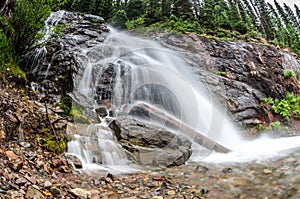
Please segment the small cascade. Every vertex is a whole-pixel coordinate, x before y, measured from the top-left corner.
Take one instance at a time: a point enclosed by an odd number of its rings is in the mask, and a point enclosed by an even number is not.
[[[42,61],[44,61],[45,58],[47,53],[47,49],[46,48],[43,44],[47,41],[49,40],[53,33],[53,30],[55,27],[61,20],[65,13],[65,11],[59,10],[61,11],[53,12],[52,12],[45,22],[45,29],[42,30],[41,33],[43,36],[43,38],[39,40],[38,41],[35,48],[34,47],[34,52],[30,52],[30,53],[35,55],[36,56],[32,56],[26,55],[26,57],[32,57],[32,60],[28,61],[31,65],[26,68],[34,74],[37,72],[38,72],[39,68],[35,66],[39,66]]]
[[[129,172],[133,172],[138,171],[134,169],[129,167],[129,162],[127,159],[127,155],[122,147],[116,140],[114,133],[107,127],[102,124],[92,124],[81,129],[80,134],[74,134],[73,137],[75,138],[68,143],[68,153],[76,156],[80,161],[85,172],[89,173],[97,171],[98,172],[110,172],[114,174],[124,173]]]
[[[192,134],[188,134],[179,128],[181,123],[189,128],[222,145],[229,149],[230,153],[224,154],[213,152],[214,147],[206,148],[195,142],[192,146],[193,150],[191,161],[225,162],[254,161],[276,156],[283,151],[289,150],[299,147],[298,137],[276,139],[263,137],[256,140],[246,139],[235,127],[226,114],[226,110],[215,102],[215,98],[208,87],[199,81],[190,62],[179,55],[163,47],[154,41],[131,36],[125,33],[116,31],[110,27],[110,33],[104,41],[76,35],[68,34],[68,41],[71,46],[79,68],[75,77],[73,93],[76,99],[83,99],[75,102],[95,113],[97,108],[104,107],[113,113],[113,117],[125,116],[132,117],[163,127],[181,136],[187,137],[192,141],[196,139]],[[75,125],[80,126],[73,136],[73,140],[68,143],[68,152],[78,157],[82,163],[85,172],[108,171],[113,173],[134,172],[127,158],[127,152],[119,145],[115,136],[103,120],[101,123],[85,126],[79,122]],[[179,121],[179,127],[170,126],[168,120],[153,114],[148,114],[141,111],[132,111],[134,106],[138,104],[150,104],[154,110],[159,110],[174,119],[175,122]],[[49,17],[46,23],[50,26],[45,29],[45,38],[39,42],[43,43],[51,34],[51,30],[64,15],[64,11],[60,11]],[[284,52],[283,64],[293,62],[293,70],[299,69],[299,63],[292,57]],[[36,55],[33,62],[42,62],[46,53],[44,47],[36,49]],[[71,45],[70,40],[84,42],[86,38],[93,40],[86,45]],[[44,70],[46,78],[50,68]],[[41,70],[37,67],[29,71],[36,71]],[[202,63],[196,63],[200,68]]]
[[[287,70],[291,70],[295,72],[300,70],[300,64],[295,57],[290,54],[286,52],[284,52],[282,58],[282,62],[283,68]]]
[[[299,137],[277,139],[269,138],[262,138],[255,140],[250,140],[243,137],[241,132],[238,131],[226,115],[226,110],[222,108],[215,103],[214,98],[207,87],[198,81],[196,77],[192,72],[190,63],[177,54],[164,48],[155,42],[131,36],[112,30],[110,36],[101,44],[95,47],[88,49],[81,49],[81,56],[84,58],[82,62],[86,67],[81,79],[77,84],[75,90],[89,99],[94,99],[95,107],[104,105],[115,113],[115,117],[121,116],[136,117],[148,122],[167,128],[176,133],[188,136],[179,129],[173,128],[167,125],[168,121],[154,115],[145,115],[141,112],[130,113],[131,107],[141,102],[154,106],[158,109],[173,117],[213,140],[219,143],[233,151],[227,154],[215,153],[212,149],[203,147],[195,143],[192,145],[193,151],[190,161],[197,161],[218,162],[218,160],[231,162],[252,161],[274,157],[284,151],[293,149],[298,146],[295,141]],[[269,147],[265,145],[270,145],[269,150],[264,150],[263,147]],[[277,147],[271,147],[272,143],[277,143]],[[101,145],[106,146],[108,142],[104,141]],[[115,164],[114,160],[108,164]],[[253,150],[256,146],[259,151]],[[193,141],[193,136],[188,138]]]

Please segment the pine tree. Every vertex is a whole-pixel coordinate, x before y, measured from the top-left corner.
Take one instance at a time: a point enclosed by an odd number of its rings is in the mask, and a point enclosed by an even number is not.
[[[192,19],[193,17],[193,12],[192,8],[193,6],[191,2],[186,0],[175,0],[171,13],[178,17],[179,17],[186,20],[187,19]]]
[[[255,29],[260,30],[259,23],[257,20],[257,16],[256,16],[254,11],[250,4],[249,4],[248,0],[242,0],[243,4],[244,4],[244,8],[247,13],[249,23],[253,25]]]
[[[284,11],[284,10],[276,0],[274,0],[274,3],[278,13],[285,26],[287,27],[289,24],[290,23],[286,14]]]
[[[143,1],[141,0],[131,0],[127,3],[126,8],[126,13],[129,20],[135,19],[136,18],[144,14],[145,13],[144,4],[143,6]]]
[[[198,19],[199,21],[199,8],[201,4],[200,0],[194,0],[192,1],[193,3],[193,10],[197,21]]]
[[[300,11],[297,5],[295,3],[294,5],[297,17],[298,23],[300,23]]]
[[[161,0],[161,16],[164,17],[169,17],[171,13],[172,1],[173,0]]]
[[[199,23],[204,27],[212,30],[216,28],[216,23],[214,15],[214,0],[204,0],[201,4],[200,8],[199,9]]]
[[[218,0],[214,2],[216,4],[213,9],[213,15],[215,19],[216,23],[215,25],[218,27],[220,27],[226,29],[231,29],[230,19],[228,12],[229,12],[229,8],[227,4],[224,0]]]
[[[289,6],[287,6],[284,2],[283,6],[284,4],[284,9],[291,24],[295,27],[299,34],[300,29],[299,24],[295,15],[294,14],[294,13]]]
[[[242,17],[238,4],[238,1],[228,0],[229,5],[229,9],[228,13],[230,21],[230,24],[233,30],[235,30],[243,34],[247,32],[247,28],[246,25],[243,20]]]
[[[274,39],[274,32],[272,31],[273,29],[274,24],[272,22],[272,18],[271,20],[270,14],[269,7],[264,0],[255,0],[255,3],[258,9],[259,13],[259,17],[261,26],[264,34],[266,38],[271,40]]]

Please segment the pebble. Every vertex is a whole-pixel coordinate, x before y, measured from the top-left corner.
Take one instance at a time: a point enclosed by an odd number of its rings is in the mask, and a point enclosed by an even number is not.
[[[273,171],[269,169],[265,169],[264,168],[263,173],[267,174],[271,174],[272,172]]]

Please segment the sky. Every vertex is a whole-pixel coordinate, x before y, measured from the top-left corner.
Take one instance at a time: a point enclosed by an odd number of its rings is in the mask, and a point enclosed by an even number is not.
[[[294,10],[294,4],[296,4],[300,9],[300,0],[277,0],[278,4],[279,2],[282,7],[284,2],[285,3],[290,7],[290,8]],[[272,3],[270,4],[274,5],[274,0],[264,0],[267,2]]]

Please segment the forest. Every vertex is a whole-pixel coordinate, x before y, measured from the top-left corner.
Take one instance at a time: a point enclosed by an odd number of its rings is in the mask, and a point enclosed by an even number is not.
[[[285,4],[281,5],[275,0],[274,1],[275,7],[263,0],[194,0],[190,1],[182,0],[95,0],[88,1],[84,0],[7,0],[2,3],[0,23],[0,66],[3,72],[7,68],[11,68],[14,73],[22,74],[18,67],[21,56],[25,53],[28,47],[33,44],[35,40],[42,37],[39,31],[44,27],[44,22],[51,12],[57,10],[61,9],[83,13],[87,13],[101,16],[111,25],[121,29],[132,29],[144,27],[149,27],[160,28],[183,33],[193,32],[202,35],[212,36],[226,40],[242,40],[249,41],[253,38],[263,39],[273,45],[281,47],[287,47],[300,56],[300,11],[297,5],[292,8]]]

